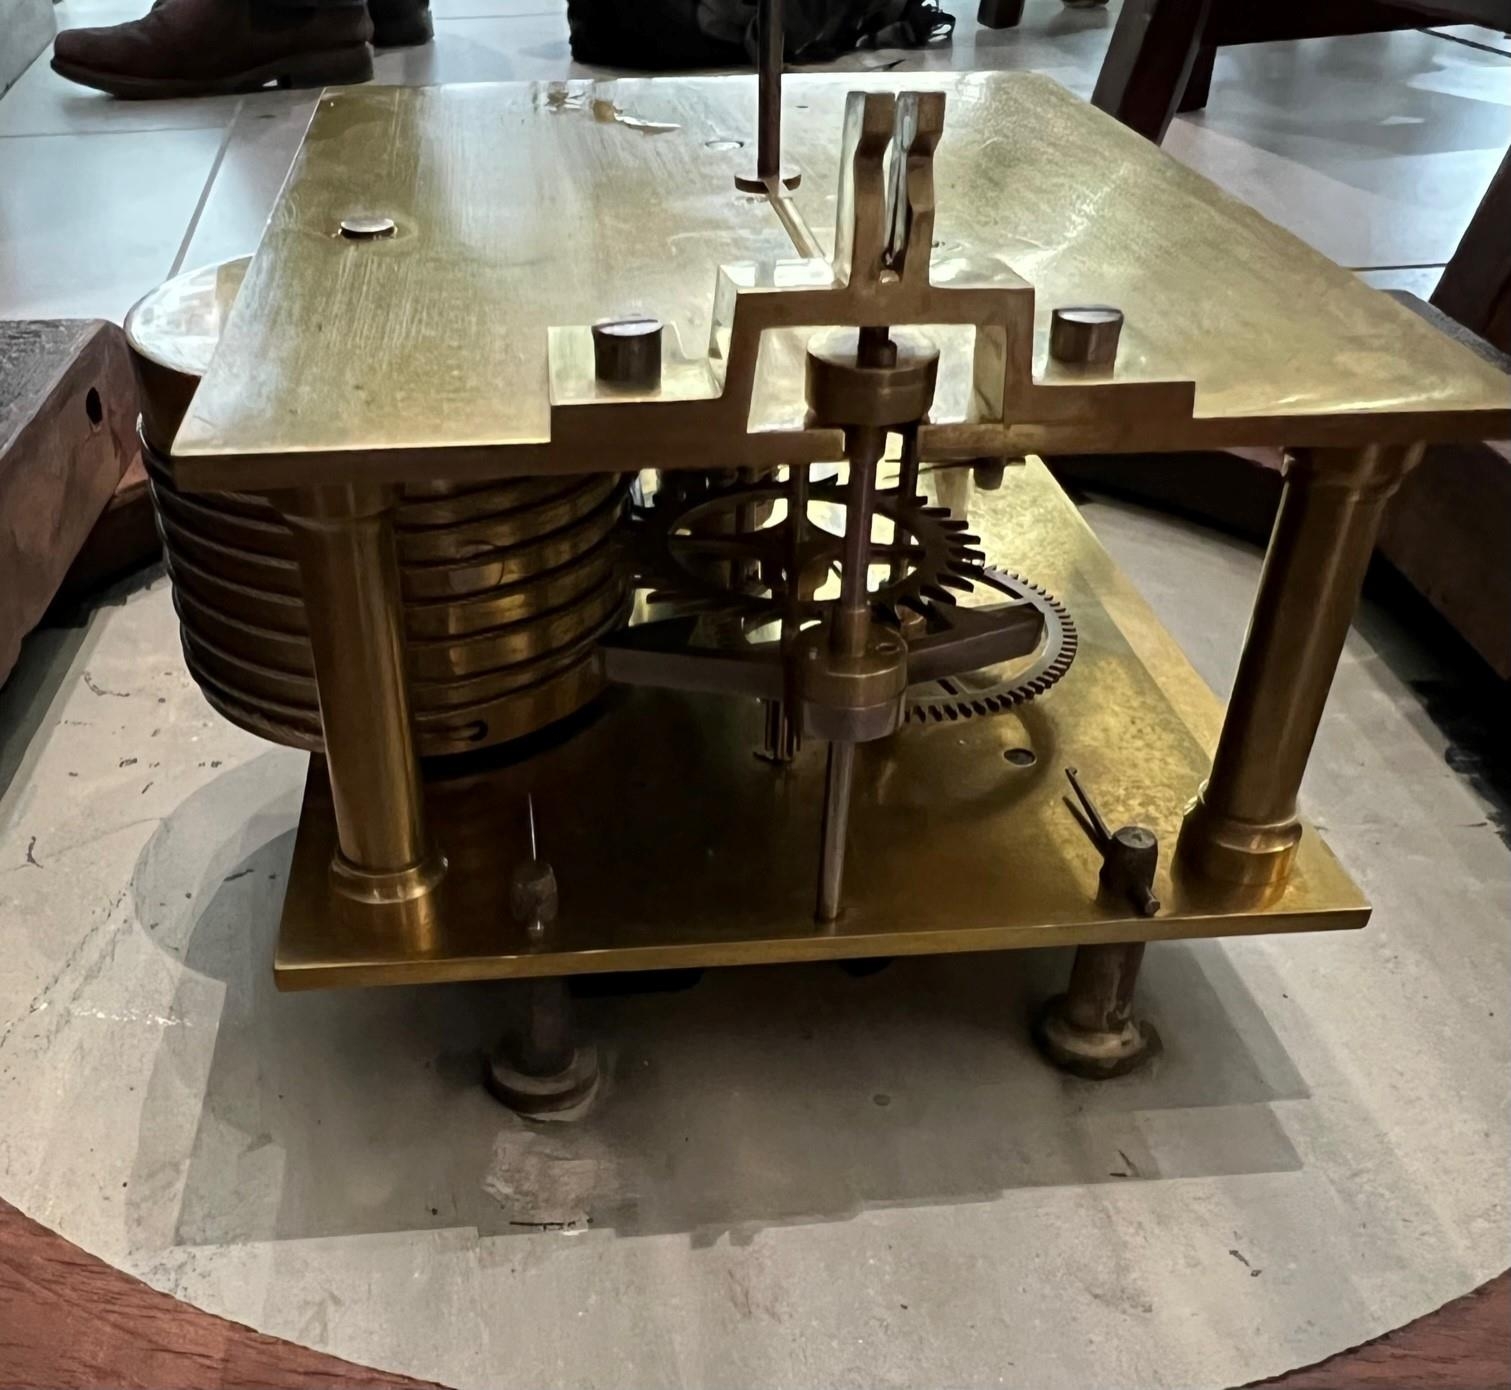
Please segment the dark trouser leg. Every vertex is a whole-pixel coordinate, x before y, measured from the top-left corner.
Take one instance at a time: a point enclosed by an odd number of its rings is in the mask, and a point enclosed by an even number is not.
[[[1081,946],[1076,952],[1067,993],[1050,1000],[1039,1021],[1035,1036],[1046,1056],[1060,1068],[1087,1079],[1105,1079],[1125,1073],[1157,1053],[1161,1044],[1155,1029],[1133,1017],[1133,994],[1146,943],[1138,942]]]
[[[497,1100],[524,1116],[545,1117],[578,1107],[590,1099],[598,1082],[597,1052],[593,1044],[579,1045],[576,1038],[570,993],[565,977],[515,980],[505,984],[506,1026],[485,1068],[485,1084]]]
[[[373,24],[372,44],[378,48],[403,47],[422,44],[433,38],[433,26],[429,0],[254,0],[255,6],[266,12],[308,11],[366,7]]]

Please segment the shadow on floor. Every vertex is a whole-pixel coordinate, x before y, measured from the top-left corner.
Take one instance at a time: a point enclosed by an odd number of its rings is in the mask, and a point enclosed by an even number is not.
[[[269,969],[293,834],[270,816],[197,903],[182,950],[187,992],[223,987],[219,1024],[207,1071],[199,1029],[166,1035],[149,1086],[132,1189],[145,1201],[164,1162],[152,1136],[184,1133],[186,1092],[200,1105],[173,1239],[191,1246],[468,1226],[489,1237],[592,1225],[627,1235],[685,1232],[698,1244],[776,1224],[845,1220],[866,1207],[982,1201],[1014,1188],[1294,1170],[1300,1163],[1270,1103],[1307,1096],[1304,1082],[1218,942],[1160,944],[1148,953],[1140,997],[1166,1040],[1166,1054],[1144,1073],[1100,1085],[1066,1078],[1041,1062],[1027,1035],[1033,1009],[1066,979],[1068,950],[904,959],[861,979],[830,964],[712,970],[683,992],[601,992],[579,999],[582,1025],[603,1049],[607,1085],[591,1115],[574,1125],[528,1125],[497,1106],[478,1085],[482,1054],[497,1027],[501,984],[278,994]],[[139,862],[139,891],[150,894],[157,856],[150,845]],[[208,818],[192,797],[158,833],[173,836],[176,820]]]

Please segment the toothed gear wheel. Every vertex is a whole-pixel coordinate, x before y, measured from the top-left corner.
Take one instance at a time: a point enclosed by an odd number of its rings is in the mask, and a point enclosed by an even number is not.
[[[1046,637],[1038,654],[1024,667],[1020,661],[945,677],[910,687],[907,693],[907,719],[912,722],[931,723],[993,714],[1029,701],[1048,690],[1068,672],[1077,651],[1078,636],[1074,621],[1065,606],[1041,587],[1012,572],[986,567],[975,574],[976,583],[996,590],[1009,599],[1027,601],[1043,615]]]
[[[813,599],[812,592],[838,566],[843,546],[842,525],[830,531],[810,519],[800,553],[797,604],[790,606],[788,521],[767,522],[774,504],[787,498],[786,484],[763,482],[708,487],[702,494],[636,507],[630,531],[638,586],[649,590],[652,602],[675,603],[685,611],[731,616],[748,623],[777,620],[794,612],[804,621],[821,616],[831,604]],[[876,517],[894,524],[894,538],[871,546],[873,567],[895,562],[898,570],[871,593],[878,613],[934,602],[954,602],[955,592],[968,592],[984,572],[977,537],[946,508],[900,497],[893,487],[876,493]],[[848,490],[836,479],[812,483],[809,498],[810,511],[825,507],[842,519]],[[750,576],[748,587],[733,585],[717,567],[742,565]]]

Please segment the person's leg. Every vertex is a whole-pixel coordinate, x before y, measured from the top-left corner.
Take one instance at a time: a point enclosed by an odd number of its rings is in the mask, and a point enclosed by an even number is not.
[[[419,46],[433,38],[433,26],[429,0],[365,0],[365,4],[373,26],[372,42],[375,48]],[[266,4],[289,9],[305,9],[359,5],[363,4],[364,0],[262,0]]]
[[[367,8],[374,27],[373,46],[380,48],[416,46],[429,41],[433,36],[433,27],[429,0],[367,0]]]
[[[52,65],[63,77],[125,98],[157,98],[246,92],[270,86],[305,87],[361,82],[371,79],[374,40],[388,46],[423,41],[430,36],[428,0],[378,0],[386,31],[376,35],[364,0],[158,0],[142,19],[107,27],[65,30],[56,37]]]

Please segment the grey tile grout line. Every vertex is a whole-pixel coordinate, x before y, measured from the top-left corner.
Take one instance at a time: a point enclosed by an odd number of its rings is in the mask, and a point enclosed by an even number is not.
[[[504,21],[516,19],[537,18],[551,15],[564,14],[561,6],[536,10],[526,12],[513,12],[505,14],[435,14],[433,18],[435,25],[455,21],[473,21],[485,19],[493,19]]]
[[[224,136],[217,151],[184,235],[166,278],[171,278],[179,273],[222,165],[238,120],[244,108],[246,98],[240,98],[226,127]]]
[[[1439,262],[1411,263],[1380,265],[1354,266],[1347,266],[1343,268],[1355,273],[1366,272],[1407,270],[1424,269],[1442,269],[1446,267],[1447,262]]]
[[[1498,47],[1478,41],[1451,34],[1432,28],[1427,28],[1420,31],[1442,40],[1506,58],[1511,58],[1511,49]]]
[[[172,125],[133,127],[122,129],[104,128],[30,132],[24,131],[0,132],[0,140],[29,140],[49,138],[78,138],[98,136],[129,136],[216,129],[218,122],[190,125]]]

